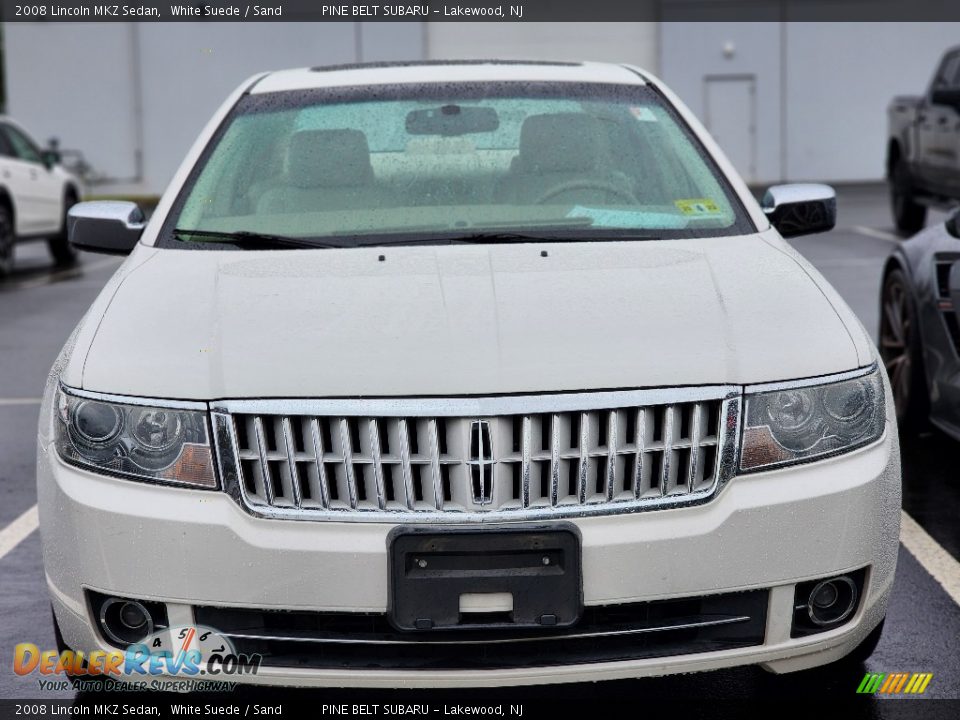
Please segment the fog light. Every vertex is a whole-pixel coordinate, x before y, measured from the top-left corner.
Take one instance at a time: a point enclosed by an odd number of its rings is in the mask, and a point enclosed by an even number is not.
[[[810,592],[807,604],[807,610],[809,618],[815,625],[822,626],[837,624],[848,618],[853,612],[857,606],[858,594],[857,586],[851,578],[844,576],[818,582]]]
[[[817,586],[811,600],[815,608],[824,609],[831,607],[837,600],[839,593],[835,584],[831,581],[826,581]]]
[[[145,608],[137,602],[126,601],[121,607],[119,613],[120,622],[128,629],[135,630],[144,626],[149,620],[149,616]]]
[[[155,624],[149,610],[138,601],[118,598],[109,598],[101,605],[99,614],[101,627],[105,635],[112,641],[124,645],[140,642],[154,632]]]
[[[863,568],[840,575],[809,580],[795,585],[793,620],[791,631],[791,638],[803,637],[832,630],[851,620],[859,607],[861,598],[865,596],[867,569]]]
[[[162,602],[113,596],[87,590],[90,611],[101,636],[112,645],[123,649],[133,644],[140,643],[159,631],[167,629],[169,625],[166,604]]]

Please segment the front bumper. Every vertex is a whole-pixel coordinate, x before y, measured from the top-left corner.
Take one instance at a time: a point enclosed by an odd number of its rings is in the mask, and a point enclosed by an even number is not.
[[[582,537],[583,595],[586,606],[605,606],[754,590],[768,592],[763,642],[747,647],[627,660],[486,669],[382,669],[278,667],[265,662],[256,675],[243,676],[242,682],[304,686],[429,687],[512,685],[614,679],[706,670],[757,663],[775,672],[788,672],[835,661],[854,649],[884,616],[896,565],[900,506],[899,452],[892,422],[881,441],[832,460],[735,478],[713,501],[696,507],[574,520]],[[99,634],[87,604],[85,590],[166,603],[171,624],[191,625],[196,606],[329,612],[386,612],[388,597],[387,523],[299,522],[251,517],[225,494],[162,487],[96,475],[62,464],[52,447],[40,447],[38,455],[38,483],[45,566],[54,609],[66,644],[78,650],[111,649]],[[790,638],[796,583],[867,568],[866,585],[856,614],[840,628],[801,638]]]

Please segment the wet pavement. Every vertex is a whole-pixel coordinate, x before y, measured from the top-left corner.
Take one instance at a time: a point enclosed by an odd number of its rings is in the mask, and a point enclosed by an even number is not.
[[[79,268],[64,272],[51,268],[42,243],[18,247],[18,270],[0,286],[0,530],[35,504],[34,461],[38,402],[48,369],[66,337],[120,262],[107,256],[85,255]],[[866,667],[872,672],[934,672],[926,697],[960,698],[960,606],[903,546],[884,637]],[[775,677],[753,667],[694,675],[519,690],[487,691],[503,701],[570,698],[671,700],[678,697],[711,699],[816,698],[851,699],[863,675],[863,668],[840,673],[832,670]],[[798,239],[793,244],[833,283],[872,333],[876,328],[880,267],[895,243],[882,187],[847,188],[840,194],[839,229],[825,235]],[[19,678],[9,670],[14,644],[26,641],[52,648],[54,640],[40,557],[39,536],[35,531],[0,559],[0,698],[40,698],[35,677]],[[953,558],[960,558],[960,478],[960,445],[934,432],[904,443],[904,508]],[[471,693],[405,692],[398,693],[366,692],[347,695],[365,702],[425,702],[464,701]],[[850,717],[900,717],[893,702],[869,698]],[[310,698],[312,702],[330,695],[317,692],[272,691],[267,699]],[[71,693],[52,693],[42,697],[70,697]],[[239,691],[237,700],[251,694]]]

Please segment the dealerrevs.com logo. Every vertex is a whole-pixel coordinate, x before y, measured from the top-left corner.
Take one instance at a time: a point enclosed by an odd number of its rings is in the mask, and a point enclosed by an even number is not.
[[[19,643],[14,650],[13,671],[20,676],[39,674],[40,690],[65,689],[69,682],[65,676],[72,677],[88,690],[163,690],[183,687],[185,683],[198,690],[224,690],[233,689],[234,681],[244,676],[257,674],[262,660],[260,654],[238,654],[229,640],[210,628],[190,626],[164,629],[123,650],[81,652],[44,650],[31,643]]]

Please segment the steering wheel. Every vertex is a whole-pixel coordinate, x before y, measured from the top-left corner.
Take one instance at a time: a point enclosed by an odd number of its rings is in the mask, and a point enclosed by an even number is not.
[[[611,182],[597,179],[579,179],[565,182],[551,188],[535,200],[533,204],[543,204],[556,196],[568,191],[583,190],[599,190],[613,194],[623,199],[629,204],[634,204],[638,201],[629,191]]]

